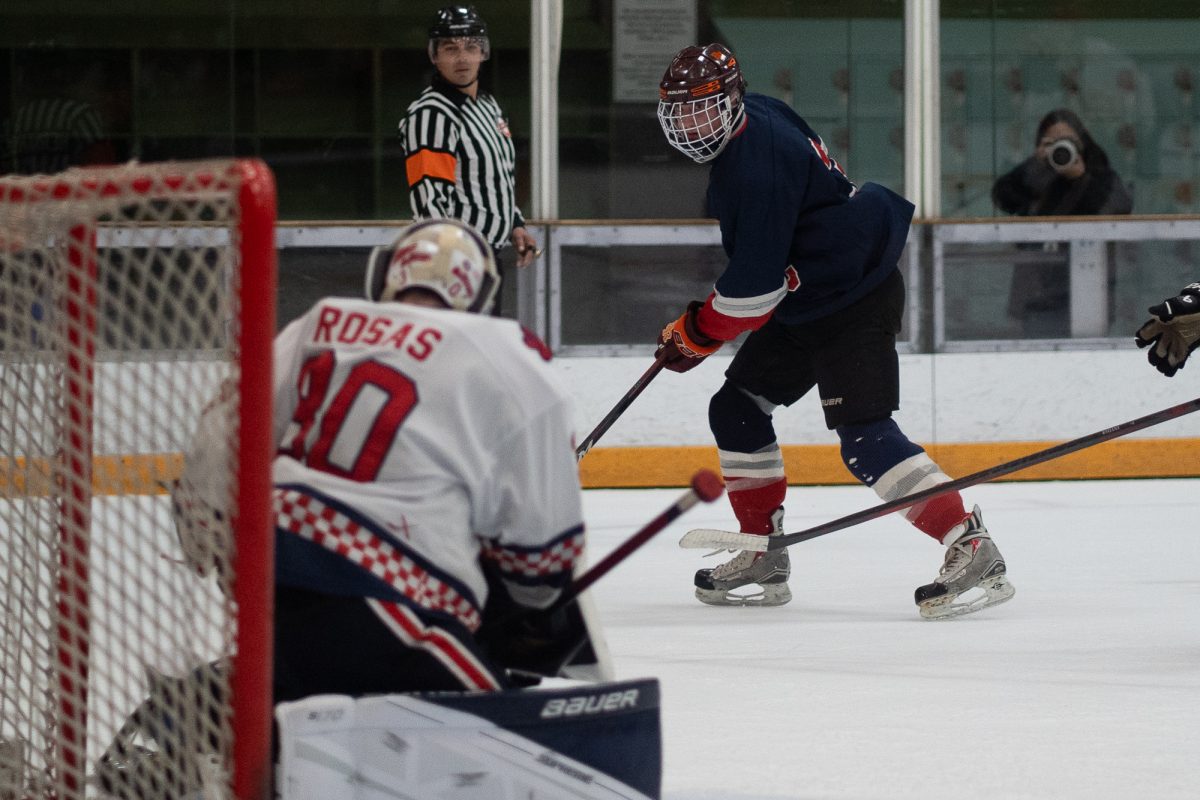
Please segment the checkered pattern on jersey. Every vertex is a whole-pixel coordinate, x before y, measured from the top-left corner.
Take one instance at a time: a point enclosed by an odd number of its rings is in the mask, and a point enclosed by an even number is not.
[[[479,627],[481,620],[479,610],[456,589],[364,525],[330,505],[307,493],[288,488],[276,488],[273,500],[276,526],[322,546],[355,564],[386,583],[415,604],[435,612],[450,614],[472,631]]]
[[[506,577],[524,583],[563,583],[572,574],[576,562],[582,555],[584,547],[584,530],[580,525],[565,532],[543,547],[525,547],[485,543],[483,556],[493,562]]]

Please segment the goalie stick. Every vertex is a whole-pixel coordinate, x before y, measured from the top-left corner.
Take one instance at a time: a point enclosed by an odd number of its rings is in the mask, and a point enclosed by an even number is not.
[[[771,537],[710,529],[695,529],[684,535],[679,544],[684,548],[724,549],[762,551],[779,549],[884,516],[946,493],[970,487],[1116,438],[1200,410],[1200,397],[1192,400],[992,467],[955,480],[860,511],[803,531]]]
[[[543,676],[560,674],[563,667],[576,664],[576,657],[588,647],[588,598],[580,595],[660,531],[700,501],[711,502],[722,496],[724,486],[719,477],[711,470],[701,470],[693,475],[689,489],[666,509],[619,545],[593,567],[566,586],[554,603],[540,614],[546,617],[561,613],[573,604],[577,604],[575,610],[581,621],[581,627],[575,638],[567,640],[568,644],[554,661],[546,663],[511,663],[501,659],[510,678],[520,686],[535,685]],[[520,621],[527,612],[514,609],[490,625],[494,630],[505,631]],[[583,660],[599,658],[593,652]]]
[[[699,502],[713,502],[724,493],[724,485],[719,477],[712,470],[702,469],[693,474],[688,490],[663,511],[620,544],[596,564],[563,588],[559,596],[546,611],[562,608],[578,600],[580,595],[664,528]],[[501,618],[501,624],[520,617],[525,611],[515,611]]]
[[[616,420],[632,403],[658,374],[663,369],[664,361],[659,357],[652,364],[625,394],[595,428],[576,449],[577,461],[582,459],[595,444],[598,439],[609,429]]]
[[[670,506],[618,546],[594,566],[569,585],[556,603],[564,605],[572,601],[613,568],[660,531],[699,502],[713,502],[723,494],[724,486],[719,477],[711,470],[701,469],[693,475],[689,489]]]

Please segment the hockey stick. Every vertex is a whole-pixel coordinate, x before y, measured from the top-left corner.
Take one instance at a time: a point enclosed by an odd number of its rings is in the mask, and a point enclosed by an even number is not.
[[[713,502],[724,493],[724,485],[716,473],[702,468],[693,475],[688,490],[663,511],[610,552],[599,562],[562,589],[557,599],[548,607],[548,611],[566,606],[576,601],[580,595],[664,528],[699,502]],[[508,622],[527,613],[527,609],[517,609],[501,617],[501,622]]]
[[[724,486],[719,477],[711,470],[701,469],[693,475],[689,489],[670,506],[609,553],[598,563],[588,570],[565,589],[555,604],[565,605],[573,601],[583,592],[660,531],[699,502],[713,502],[723,494]]]
[[[657,358],[654,362],[625,394],[578,447],[576,451],[577,461],[582,459],[595,444],[598,439],[609,429],[616,420],[642,392],[663,368],[664,362],[661,358]]]
[[[579,602],[581,594],[664,528],[700,501],[711,502],[723,495],[724,485],[713,471],[701,470],[693,475],[689,489],[666,509],[623,542],[593,567],[564,588],[557,599],[539,615],[546,618],[563,613],[563,609]],[[587,642],[586,618],[581,607],[575,610],[583,621],[582,627],[561,651],[555,654],[555,663],[549,664],[516,666],[506,665],[508,677],[520,686],[533,685],[539,682],[541,677],[558,674],[564,665],[569,665]],[[507,631],[528,614],[528,610],[512,609],[491,626],[502,632]]]
[[[722,548],[759,551],[776,550],[887,515],[946,493],[970,487],[1116,438],[1200,410],[1200,397],[1192,400],[992,467],[952,481],[866,509],[800,532],[768,537],[760,535],[705,529],[691,530],[680,540],[680,546],[686,548]]]

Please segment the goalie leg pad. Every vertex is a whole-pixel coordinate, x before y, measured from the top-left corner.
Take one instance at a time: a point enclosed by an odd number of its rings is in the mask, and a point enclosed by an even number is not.
[[[93,779],[106,798],[117,800],[140,800],[151,797],[189,798],[207,796],[203,789],[214,781],[219,785],[224,784],[222,749],[216,733],[221,725],[221,709],[227,700],[226,679],[228,664],[223,661],[200,664],[189,673],[180,677],[161,674],[147,667],[147,699],[127,718],[95,765]]]
[[[369,775],[394,796],[430,797],[430,787],[444,788],[445,796],[487,796],[491,798],[554,798],[647,800],[661,796],[662,748],[658,680],[644,679],[546,690],[481,693],[392,694],[358,699],[325,695],[276,706],[275,714],[280,732],[280,799],[346,796],[346,787]]]
[[[514,797],[571,797],[580,800],[608,800],[614,797],[642,800],[661,797],[662,755],[658,681],[644,679],[556,689],[477,693],[397,694],[359,698],[326,695],[278,705],[275,712],[280,736],[279,785],[281,800],[303,797],[342,797],[348,786],[370,775],[395,796],[427,797],[431,787],[444,787],[445,796]]]

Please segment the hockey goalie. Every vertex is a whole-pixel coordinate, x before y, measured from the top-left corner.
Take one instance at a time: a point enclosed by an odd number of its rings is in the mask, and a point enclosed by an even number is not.
[[[555,603],[584,560],[585,536],[573,435],[574,407],[551,365],[548,348],[516,322],[487,315],[499,283],[491,250],[474,230],[453,220],[414,223],[368,259],[365,299],[325,298],[279,333],[274,347],[273,516],[276,530],[273,695],[277,707],[278,793],[284,800],[383,797],[553,796],[564,780],[576,787],[571,797],[601,797],[616,786],[628,797],[657,797],[661,776],[657,684],[652,680],[615,683],[589,595]],[[217,443],[229,411],[220,397],[209,406],[183,474],[170,493],[186,568],[219,581],[231,473]],[[138,796],[123,788],[147,783],[128,776],[155,769],[155,749],[192,747],[199,766],[179,784],[186,790],[203,791],[204,725],[180,725],[152,694],[100,764],[103,788],[123,800]],[[226,667],[204,664],[181,680],[194,685]],[[545,678],[557,678],[562,688],[519,691]],[[157,744],[133,747],[134,733]]]

